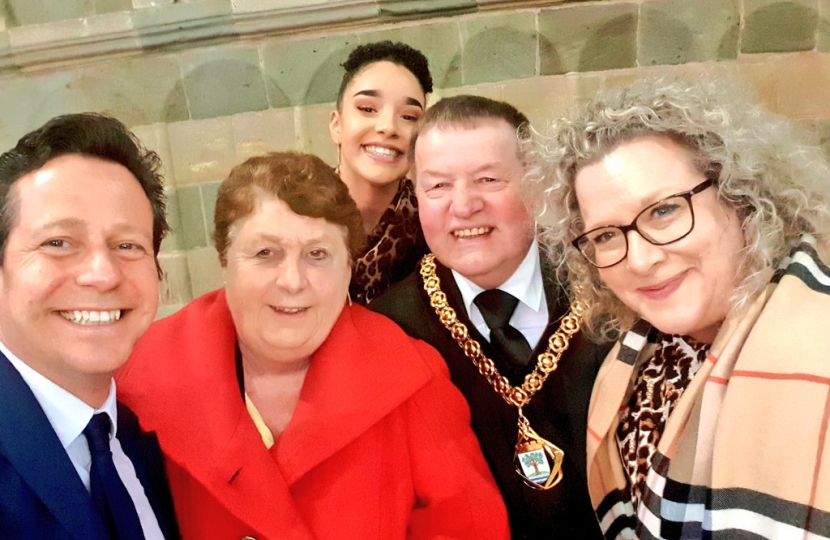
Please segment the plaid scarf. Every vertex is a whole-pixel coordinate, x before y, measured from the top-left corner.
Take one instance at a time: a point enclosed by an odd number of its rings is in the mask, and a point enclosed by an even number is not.
[[[811,539],[830,538],[830,444],[826,444],[830,404],[830,350],[821,340],[830,322],[830,269],[821,262],[813,246],[804,242],[786,259],[762,294],[744,312],[726,319],[704,362],[669,417],[648,474],[643,499],[636,509],[633,505],[615,436],[621,405],[627,402],[636,368],[653,354],[655,345],[647,339],[652,327],[642,321],[624,336],[607,357],[595,384],[589,412],[587,449],[589,492],[604,534],[608,539],[732,539],[736,538]]]

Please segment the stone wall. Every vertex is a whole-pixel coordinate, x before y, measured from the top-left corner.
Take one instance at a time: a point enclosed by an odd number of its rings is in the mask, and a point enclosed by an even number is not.
[[[425,52],[430,61],[437,89],[431,100],[458,93],[475,93],[512,102],[538,125],[592,96],[597,90],[647,75],[697,74],[736,77],[747,82],[770,108],[795,120],[824,142],[830,139],[830,0],[609,0],[592,2],[457,0],[189,0],[83,0],[0,0],[0,16],[7,18],[0,34],[0,149],[10,148],[21,135],[57,114],[90,110],[106,111],[128,123],[149,147],[159,151],[165,165],[172,234],[163,244],[162,264],[166,272],[162,293],[162,314],[170,313],[194,297],[221,284],[221,273],[209,238],[217,186],[235,163],[267,150],[295,149],[317,153],[333,164],[337,154],[328,136],[327,123],[342,71],[339,65],[355,45],[382,39],[405,41]]]

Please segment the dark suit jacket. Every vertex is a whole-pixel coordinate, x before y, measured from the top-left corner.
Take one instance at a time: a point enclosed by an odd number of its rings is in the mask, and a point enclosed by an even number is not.
[[[595,347],[578,333],[571,341],[569,349],[563,354],[557,370],[550,375],[543,388],[523,410],[535,432],[564,450],[563,481],[547,492],[526,487],[516,472],[513,463],[514,448],[518,437],[517,409],[504,401],[477,370],[438,319],[423,288],[423,281],[417,271],[370,304],[370,308],[393,319],[409,334],[430,344],[442,354],[450,369],[452,380],[465,396],[471,408],[473,428],[507,505],[514,539],[547,538],[569,540],[602,539],[587,491],[586,464],[587,411],[593,383],[608,347]],[[502,375],[507,376],[513,385],[519,385],[535,365],[513,367],[497,356],[487,340],[477,331],[467,316],[462,297],[450,270],[436,262],[438,276],[449,303]],[[558,328],[560,319],[567,313],[568,303],[562,291],[548,278],[544,284],[550,321],[534,353],[534,357],[547,348],[547,338]],[[543,265],[543,277],[547,273]]]
[[[4,540],[42,539],[59,540],[108,540],[108,533],[70,459],[35,397],[21,376],[4,355],[0,354],[0,537]],[[133,463],[166,539],[171,540],[179,537],[161,454],[155,434],[141,433],[135,414],[119,403],[117,436],[125,453]]]

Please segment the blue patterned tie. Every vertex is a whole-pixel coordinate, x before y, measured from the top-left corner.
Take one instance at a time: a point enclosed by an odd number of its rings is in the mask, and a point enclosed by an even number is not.
[[[83,432],[87,439],[92,459],[90,475],[91,493],[93,500],[108,529],[113,540],[144,540],[143,531],[133,501],[120,478],[114,464],[109,443],[109,438],[111,423],[107,414],[99,413],[94,415]]]
[[[479,308],[486,323],[490,329],[490,342],[501,356],[513,364],[520,365],[526,365],[530,359],[532,350],[527,341],[519,330],[509,325],[509,321],[518,303],[518,299],[506,292],[496,289],[481,292],[473,301]]]

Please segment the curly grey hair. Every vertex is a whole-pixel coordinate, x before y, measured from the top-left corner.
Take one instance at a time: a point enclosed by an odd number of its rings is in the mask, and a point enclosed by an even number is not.
[[[715,179],[718,198],[735,208],[742,225],[745,244],[744,257],[734,292],[729,301],[733,310],[742,308],[765,287],[773,271],[806,232],[813,235],[825,249],[830,238],[830,170],[825,156],[818,147],[801,141],[789,122],[752,103],[733,85],[656,80],[644,81],[599,95],[578,114],[552,122],[547,134],[534,134],[532,160],[525,182],[527,199],[534,205],[539,220],[547,225],[541,239],[557,268],[559,280],[570,282],[572,294],[589,303],[584,325],[592,339],[613,340],[636,323],[639,315],[628,308],[603,284],[596,269],[570,244],[584,229],[573,185],[581,168],[597,162],[621,144],[643,136],[666,136],[692,152],[694,165],[702,174]]]

